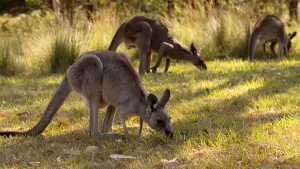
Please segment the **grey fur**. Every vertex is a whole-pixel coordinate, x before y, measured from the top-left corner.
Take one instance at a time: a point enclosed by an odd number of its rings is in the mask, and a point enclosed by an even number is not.
[[[116,110],[119,116],[125,132],[125,136],[129,137],[125,122],[125,118],[130,115],[137,115],[141,118],[139,135],[141,134],[142,128],[142,121],[148,123],[150,127],[166,135],[171,136],[173,135],[173,129],[170,123],[170,117],[164,109],[164,106],[170,98],[170,91],[167,89],[159,102],[155,95],[151,94],[147,96],[145,91],[137,74],[125,54],[107,51],[84,52],[68,70],[66,75],[55,93],[41,119],[36,126],[29,130],[24,132],[0,132],[0,135],[37,135],[44,131],[59,108],[72,90],[78,93],[83,99],[90,112],[89,135],[91,136],[110,137],[118,137],[123,135],[116,133],[106,133],[111,129]],[[107,106],[107,110],[101,130],[102,134],[98,132],[98,107],[103,108]],[[158,120],[162,121],[164,124],[158,124]]]
[[[109,47],[109,51],[116,51],[119,45],[124,42],[126,47],[129,49],[133,47],[137,47],[140,53],[140,60],[139,73],[144,74],[150,72],[150,68],[151,52],[158,52],[158,59],[154,67],[152,67],[152,71],[155,72],[159,66],[162,59],[162,57],[166,56],[166,64],[164,72],[167,72],[170,64],[170,59],[185,60],[190,62],[200,69],[207,69],[206,65],[201,57],[197,55],[197,52],[193,44],[191,44],[191,48],[195,49],[194,51],[190,51],[182,47],[179,42],[170,35],[168,29],[162,24],[157,21],[157,20],[141,16],[137,16],[123,23],[119,28],[113,38]]]
[[[295,32],[291,34],[286,34],[284,25],[282,21],[277,17],[273,15],[267,15],[259,18],[254,27],[249,43],[249,52],[250,60],[254,59],[255,52],[257,40],[259,40],[262,45],[263,49],[263,55],[264,59],[268,59],[265,50],[265,45],[267,42],[271,42],[270,48],[272,52],[272,54],[276,56],[276,54],[274,48],[276,43],[280,44],[279,45],[279,57],[281,57],[285,54],[288,58],[288,52],[291,46],[291,39],[296,36],[297,32]]]

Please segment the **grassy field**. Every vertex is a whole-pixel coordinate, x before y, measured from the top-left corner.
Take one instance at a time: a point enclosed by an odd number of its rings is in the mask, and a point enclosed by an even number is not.
[[[168,74],[148,74],[142,77],[143,84],[148,93],[152,93],[160,97],[166,88],[171,89],[171,98],[166,107],[171,116],[175,132],[173,139],[169,139],[145,126],[142,136],[138,139],[138,118],[128,118],[127,125],[131,127],[132,138],[127,140],[104,140],[88,137],[89,112],[77,94],[72,93],[43,134],[36,137],[0,137],[0,168],[34,168],[35,161],[40,168],[160,168],[166,167],[185,168],[300,168],[300,162],[300,52],[300,38],[295,37],[288,59],[278,59],[270,58],[268,62],[260,61],[262,48],[257,47],[256,62],[242,61],[247,59],[247,51],[250,32],[257,18],[257,12],[247,7],[223,11],[220,16],[211,15],[207,17],[202,10],[181,9],[176,17],[169,17],[160,13],[144,14],[134,9],[125,15],[108,6],[98,11],[95,23],[88,22],[82,13],[77,15],[73,26],[66,20],[56,20],[54,14],[48,11],[40,15],[22,14],[16,16],[0,15],[0,130],[26,131],[37,123],[64,75],[52,73],[64,72],[79,54],[88,50],[107,50],[114,34],[121,23],[135,15],[146,15],[156,18],[166,25],[173,36],[181,42],[184,47],[194,42],[200,54],[207,61],[208,71],[199,71],[190,63],[173,61]],[[123,51],[130,57],[136,69],[138,68],[138,53],[134,50],[127,50],[122,44],[117,51]],[[136,159],[116,160],[108,157],[112,154],[119,154],[137,157]],[[113,132],[124,132],[117,117],[113,127]],[[287,32],[300,31],[300,27],[298,23],[286,27]],[[175,166],[163,166],[162,159],[170,160],[176,158]],[[97,146],[98,150],[91,152],[85,150],[90,146]],[[102,122],[105,110],[100,111],[99,121]],[[152,66],[158,56],[154,55]],[[286,17],[282,17],[284,22],[288,22]],[[163,66],[157,71],[162,72]]]
[[[172,63],[169,74],[149,74],[142,77],[143,84],[148,93],[154,93],[160,97],[166,88],[171,89],[171,98],[166,108],[172,117],[172,121],[175,131],[174,139],[169,140],[160,134],[153,131],[147,126],[144,130],[141,138],[137,137],[138,129],[131,129],[132,138],[128,140],[111,140],[89,139],[87,130],[89,114],[79,96],[72,93],[43,134],[36,137],[0,137],[0,168],[29,168],[34,166],[29,162],[40,162],[39,167],[44,168],[163,168],[161,160],[177,158],[178,164],[176,168],[294,168],[300,167],[300,73],[300,61],[296,59],[284,59],[267,62],[250,62],[238,60],[226,61],[211,61],[207,63],[208,71],[199,71],[189,63]],[[31,75],[27,76],[0,77],[0,130],[26,130],[36,124],[61,80],[61,75]],[[121,154],[137,157],[136,159],[118,160],[107,158],[112,154]],[[113,132],[124,132],[117,117],[113,128]],[[138,122],[138,118],[129,118],[126,125],[134,127]],[[99,150],[93,153],[86,153],[87,146],[98,146]],[[102,121],[105,110],[101,110],[99,120]],[[138,63],[134,62],[136,69]]]

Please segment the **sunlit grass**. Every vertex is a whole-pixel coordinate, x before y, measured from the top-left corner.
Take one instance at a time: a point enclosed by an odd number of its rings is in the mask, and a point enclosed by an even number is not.
[[[165,24],[172,35],[188,48],[193,41],[202,57],[207,60],[208,70],[201,72],[189,63],[171,61],[170,73],[164,74],[148,74],[142,77],[143,84],[148,93],[152,93],[160,97],[166,88],[171,89],[171,98],[166,107],[171,116],[175,131],[175,138],[170,140],[152,130],[146,126],[140,139],[136,137],[138,130],[129,130],[134,137],[130,140],[112,141],[97,139],[88,137],[89,112],[78,95],[72,93],[54,118],[52,122],[41,136],[33,137],[20,137],[0,138],[0,168],[26,168],[33,167],[28,162],[39,161],[41,168],[162,168],[161,159],[172,159],[177,157],[179,163],[178,167],[187,168],[298,168],[300,161],[300,130],[300,106],[300,101],[298,96],[300,92],[300,63],[298,59],[299,37],[294,39],[289,59],[276,59],[265,62],[250,62],[232,58],[247,58],[247,44],[249,32],[254,21],[248,11],[222,11],[223,20],[213,15],[207,17],[200,11],[187,9],[181,11],[181,17],[175,18],[163,17],[158,14],[153,16]],[[63,53],[72,46],[76,48],[73,57],[78,53],[88,50],[107,50],[111,39],[121,23],[131,17],[125,16],[116,16],[117,11],[109,8],[102,8],[93,24],[81,18],[72,26],[65,21],[62,25],[55,23],[53,14],[49,13],[43,18],[38,18],[21,16],[14,20],[15,25],[3,37],[13,39],[12,34],[18,33],[20,42],[16,47],[12,45],[8,50],[19,51],[24,68],[14,76],[10,77],[0,76],[0,130],[13,130],[24,131],[35,125],[41,116],[54,92],[62,79],[62,75],[48,75],[44,72],[50,72],[49,55],[57,37],[69,40],[59,53]],[[137,50],[128,50],[121,44],[118,50],[127,53],[137,70],[138,66]],[[112,160],[107,157],[113,153],[137,156],[136,160]],[[100,151],[93,154],[85,154],[85,148],[91,145],[99,146]],[[113,132],[124,132],[116,115]],[[128,118],[127,126],[135,126],[138,122],[138,118]],[[99,121],[102,122],[105,110],[100,110]],[[290,31],[299,30],[299,26],[286,28]],[[156,61],[157,55],[153,52],[152,65]],[[66,59],[65,54],[56,56],[62,59]],[[163,72],[163,65],[157,71]],[[0,49],[4,51],[9,48],[5,47]],[[214,60],[219,57],[225,60]],[[258,53],[256,58],[262,57]]]
[[[37,137],[22,137],[0,138],[1,152],[0,156],[2,167],[9,167],[14,166],[18,168],[30,167],[29,162],[39,161],[41,167],[81,168],[86,167],[152,168],[156,166],[161,166],[161,159],[172,159],[177,157],[181,167],[194,168],[232,168],[236,167],[257,168],[282,166],[283,167],[297,167],[299,163],[299,139],[300,101],[298,95],[300,89],[299,82],[299,61],[295,60],[250,63],[237,60],[223,62],[217,61],[208,62],[209,69],[205,71],[199,71],[188,63],[172,63],[169,74],[149,74],[141,78],[145,88],[148,92],[161,96],[166,87],[171,90],[171,98],[166,108],[172,117],[172,123],[175,129],[175,138],[170,140],[146,127],[140,139],[135,137],[120,142],[88,138],[87,130],[89,119],[88,111],[78,95],[72,93],[43,134]],[[0,77],[0,130],[25,130],[36,124],[61,80],[62,75],[52,76]],[[114,153],[136,156],[137,160],[112,160],[107,157]],[[100,151],[93,155],[85,153],[85,148],[91,145],[100,146]],[[117,117],[113,128],[113,132],[124,132]],[[133,126],[139,123],[137,118],[128,118],[127,126]],[[103,120],[105,110],[100,110],[99,121]],[[139,131],[130,129],[131,134],[136,136]],[[14,158],[24,158],[19,162],[14,162]],[[138,64],[134,63],[136,69]]]
[[[5,38],[3,37],[0,42],[0,75],[9,76],[14,75],[18,73],[23,70],[22,45],[21,40],[16,36],[14,36],[10,38]]]

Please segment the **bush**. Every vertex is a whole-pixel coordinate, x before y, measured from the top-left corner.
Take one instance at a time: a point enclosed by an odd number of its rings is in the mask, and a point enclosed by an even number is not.
[[[20,59],[19,58],[22,53],[22,49],[21,44],[19,39],[12,38],[8,39],[9,38],[4,38],[0,43],[0,75],[7,76],[11,76],[17,73],[18,70],[21,69]]]
[[[231,53],[230,55],[234,58],[237,58],[248,59],[248,47],[251,34],[250,25],[248,24],[246,24],[244,30],[240,32],[244,32],[241,36],[241,38],[236,41],[236,44],[232,44],[232,48]]]
[[[227,41],[228,41],[227,31],[227,27],[226,27],[228,23],[225,23],[225,19],[222,17],[220,17],[219,23],[219,27],[218,27],[214,37],[214,41],[216,46],[218,49],[218,51],[219,55],[224,56],[222,55],[227,55],[228,53],[227,54],[229,46],[229,45]]]
[[[78,43],[76,38],[71,32],[67,31],[67,32],[58,33],[53,42],[50,48],[49,54],[50,64],[50,68],[52,73],[65,73],[69,66],[73,64],[75,60],[81,52],[80,47]]]

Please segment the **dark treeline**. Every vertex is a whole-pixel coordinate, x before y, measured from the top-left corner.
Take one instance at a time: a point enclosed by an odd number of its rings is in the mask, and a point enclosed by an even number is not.
[[[299,0],[263,0],[265,1],[257,0],[0,0],[0,14],[9,13],[14,15],[35,10],[51,10],[58,14],[67,18],[72,22],[75,13],[78,8],[85,11],[87,18],[92,21],[93,19],[94,13],[104,7],[111,6],[118,8],[120,12],[127,12],[133,9],[140,12],[148,14],[155,13],[172,16],[176,16],[180,12],[180,8],[189,8],[192,10],[196,9],[201,10],[208,16],[213,11],[232,9],[245,6],[250,7],[259,15],[266,13],[273,13],[279,15],[287,13],[291,22],[298,22],[298,4]]]

